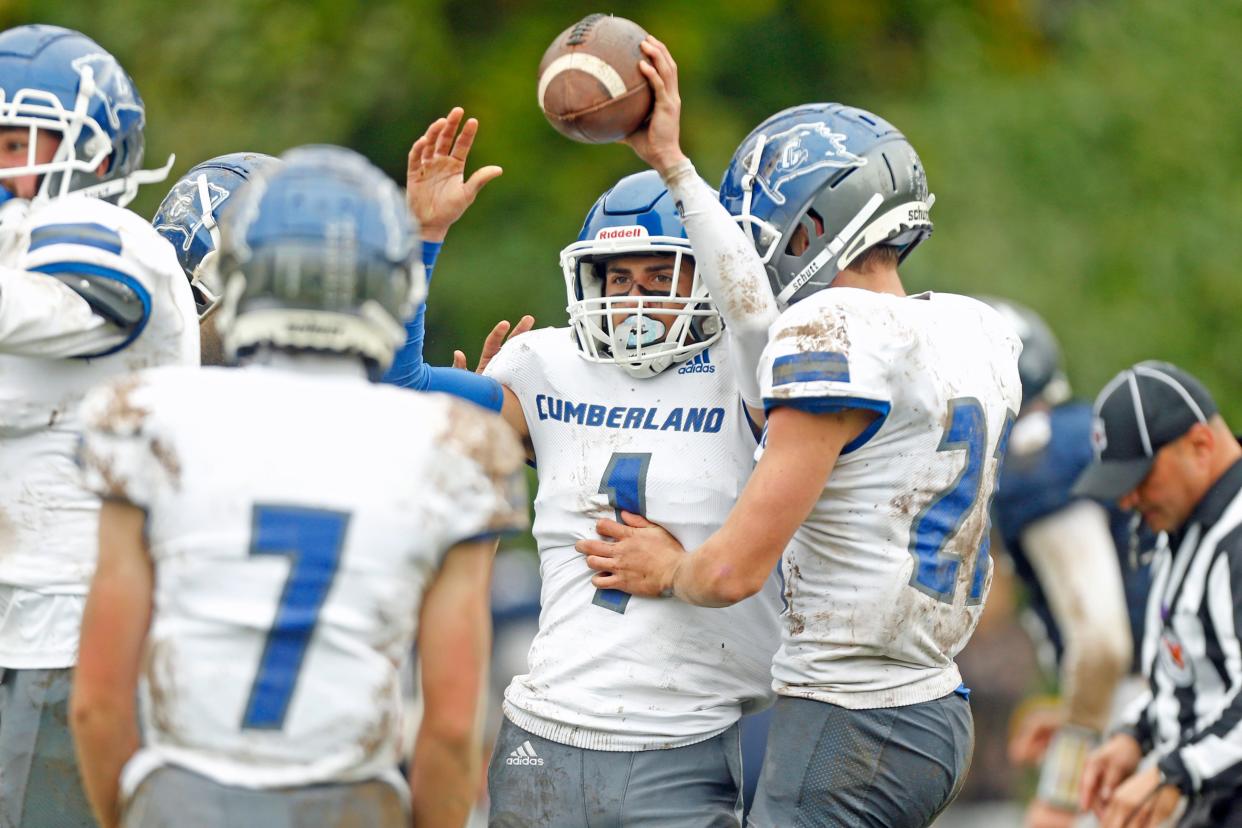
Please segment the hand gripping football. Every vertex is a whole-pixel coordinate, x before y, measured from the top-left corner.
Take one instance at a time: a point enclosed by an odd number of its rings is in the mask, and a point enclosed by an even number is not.
[[[539,65],[538,101],[551,126],[571,139],[586,143],[609,143],[623,138],[638,129],[649,115],[653,104],[652,90],[637,66],[643,58],[639,45],[648,35],[640,26],[625,18],[593,13],[562,32],[547,49]]]

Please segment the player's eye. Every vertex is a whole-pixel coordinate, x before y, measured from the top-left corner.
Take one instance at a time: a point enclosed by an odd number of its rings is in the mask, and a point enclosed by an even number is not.
[[[4,139],[0,140],[0,151],[7,153],[20,153],[26,151],[29,142],[25,139],[20,139],[15,138],[11,139]]]

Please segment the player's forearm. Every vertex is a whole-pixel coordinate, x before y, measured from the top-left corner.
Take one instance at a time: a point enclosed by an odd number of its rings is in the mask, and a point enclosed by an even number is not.
[[[101,826],[108,828],[119,823],[119,788],[121,773],[125,764],[140,746],[132,693],[126,698],[102,699],[84,699],[81,691],[75,689],[72,707],[72,729],[83,785],[94,814]]]
[[[397,352],[392,364],[382,379],[384,383],[420,390],[425,388],[427,367],[423,358],[423,349],[425,334],[425,318],[426,304],[424,303],[410,320],[406,321],[407,341]],[[434,266],[441,247],[439,243],[424,241],[422,251],[424,270],[429,289]]]
[[[1094,502],[1078,501],[1028,526],[1021,539],[1066,642],[1061,668],[1062,695],[1066,702],[1068,723],[1099,732],[1103,730],[1109,718],[1115,688],[1129,666],[1132,650],[1120,571],[1106,512]]]
[[[768,329],[779,313],[768,282],[766,272],[753,244],[687,159],[662,173],[672,195],[679,206],[686,231],[696,255],[698,269],[717,308],[725,321],[727,332],[738,360],[737,381],[744,400],[751,406],[758,407],[761,403],[759,387],[756,375],[760,357],[767,342]]]
[[[444,826],[459,826],[464,824],[475,802],[482,771],[481,745],[473,732],[444,734],[435,732],[433,727],[424,726],[420,731],[415,747],[415,761],[411,770],[411,789],[415,828],[440,828]]]

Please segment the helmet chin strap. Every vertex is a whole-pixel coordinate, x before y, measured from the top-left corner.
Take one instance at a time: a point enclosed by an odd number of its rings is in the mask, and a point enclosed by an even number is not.
[[[634,350],[640,347],[646,347],[660,342],[666,334],[666,326],[658,320],[649,317],[638,315],[633,315],[626,318],[615,330],[615,339],[624,343],[625,350]]]

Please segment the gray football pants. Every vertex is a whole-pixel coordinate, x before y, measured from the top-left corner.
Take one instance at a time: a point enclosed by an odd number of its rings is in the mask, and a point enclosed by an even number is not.
[[[498,736],[488,770],[488,788],[491,802],[489,825],[498,828],[615,828],[622,826],[660,826],[664,828],[735,828],[741,823],[741,758],[738,725],[708,740],[680,748],[631,752],[589,750],[550,741],[529,733],[506,719]]]
[[[933,701],[900,707],[853,710],[822,702],[788,697],[778,697],[755,803],[748,824],[757,828],[807,828],[871,826],[878,828],[919,828],[930,824],[952,801],[964,781],[973,750],[973,722],[967,700],[955,693]]]
[[[73,828],[95,826],[81,783],[73,744],[68,724],[68,708],[73,669],[13,669],[0,667],[0,828]]]
[[[125,806],[121,823],[124,828],[306,828],[384,828],[409,825],[410,816],[399,793],[390,783],[379,780],[350,783],[326,784],[269,790],[253,790],[222,785],[208,778],[178,767],[164,766],[154,771],[142,781]]]

